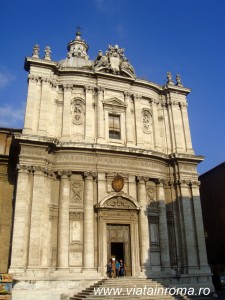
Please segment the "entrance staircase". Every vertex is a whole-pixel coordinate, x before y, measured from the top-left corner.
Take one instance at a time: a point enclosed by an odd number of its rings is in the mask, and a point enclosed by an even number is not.
[[[123,300],[124,299],[133,299],[166,300],[172,300],[176,299],[183,300],[190,300],[187,296],[178,295],[172,296],[168,294],[163,296],[162,289],[167,288],[160,283],[154,280],[150,279],[145,279],[130,277],[118,278],[104,279],[100,281],[72,297],[70,297],[70,300],[82,300],[86,299],[88,300],[119,299]],[[156,289],[161,289],[161,293],[158,295],[149,295],[155,293]]]

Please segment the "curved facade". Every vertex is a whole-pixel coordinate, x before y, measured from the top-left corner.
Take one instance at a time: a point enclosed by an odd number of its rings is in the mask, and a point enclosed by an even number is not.
[[[28,280],[33,280],[33,286],[47,286],[49,290],[54,289],[54,285],[61,286],[60,293],[69,293],[68,289],[75,291],[77,287],[105,276],[107,260],[112,257],[123,258],[127,266],[127,276],[156,278],[166,283],[182,284],[186,286],[211,286],[211,278],[206,255],[198,181],[196,166],[203,158],[195,155],[192,146],[188,117],[186,97],[191,90],[182,86],[180,75],[176,76],[176,85],[172,79],[171,74],[167,72],[167,84],[162,86],[136,77],[134,69],[125,56],[124,50],[117,45],[108,47],[105,53],[100,51],[95,61],[91,61],[87,54],[88,46],[78,32],[75,39],[68,44],[67,59],[58,62],[52,61],[50,48],[46,46],[44,59],[39,58],[39,46],[35,45],[32,57],[26,58],[25,68],[28,72],[28,93],[24,128],[19,140],[21,148],[19,159],[18,176],[11,266],[10,270],[19,282],[14,289],[15,297],[29,288]]]

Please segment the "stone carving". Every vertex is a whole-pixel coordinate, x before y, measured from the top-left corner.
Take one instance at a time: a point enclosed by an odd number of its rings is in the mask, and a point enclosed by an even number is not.
[[[79,99],[74,99],[72,102],[72,120],[73,124],[77,125],[81,125],[84,121],[84,112],[85,114],[84,108],[84,104],[83,100]]]
[[[104,55],[102,51],[100,50],[94,64],[95,70],[96,71],[110,72],[111,73],[120,75],[134,78],[135,76],[134,68],[132,66],[128,61],[128,60],[124,55],[124,50],[126,49],[121,48],[117,45],[113,46],[109,45],[107,50]]]
[[[107,207],[121,209],[132,209],[136,207],[131,203],[131,202],[127,200],[122,198],[123,197],[116,197],[112,198],[107,201],[106,202],[104,206]]]
[[[145,109],[142,112],[143,128],[143,132],[147,134],[150,134],[152,131],[152,115],[149,110]]]
[[[33,48],[33,50],[32,57],[37,58],[39,58],[39,54],[40,48],[38,44],[36,44]]]
[[[44,51],[45,53],[44,59],[47,60],[51,60],[51,50],[49,46],[46,46]]]
[[[71,219],[83,219],[83,212],[70,212],[69,217]]]
[[[74,182],[72,183],[71,184],[71,200],[75,202],[82,202],[82,197],[83,187],[83,183],[81,182]]]

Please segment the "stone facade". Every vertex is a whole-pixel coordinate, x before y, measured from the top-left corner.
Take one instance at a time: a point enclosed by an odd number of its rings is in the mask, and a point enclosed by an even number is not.
[[[117,46],[109,46],[106,52],[99,51],[96,61],[91,61],[87,54],[88,46],[78,31],[75,39],[68,44],[67,59],[58,62],[52,61],[50,48],[46,46],[44,59],[39,58],[39,46],[35,45],[32,57],[26,58],[25,69],[29,72],[28,79],[29,83],[24,130],[18,139],[21,149],[19,160],[11,265],[10,270],[18,282],[14,288],[14,299],[29,299],[32,281],[32,299],[41,298],[37,291],[41,291],[42,299],[60,299],[61,294],[70,295],[86,284],[106,275],[106,261],[118,251],[127,265],[127,275],[138,277],[149,277],[188,286],[211,286],[211,277],[207,262],[196,166],[203,158],[194,154],[189,127],[186,96],[190,93],[190,89],[183,87],[179,74],[174,85],[171,74],[167,72],[167,84],[163,86],[137,78],[133,68],[124,54],[124,49]]]
[[[0,260],[0,273],[7,273],[8,271],[10,259],[11,241],[12,222],[13,218],[14,198],[15,189],[16,181],[16,166],[18,154],[18,147],[16,141],[15,143],[14,135],[21,133],[21,130],[2,128],[0,128],[0,239],[1,243]]]

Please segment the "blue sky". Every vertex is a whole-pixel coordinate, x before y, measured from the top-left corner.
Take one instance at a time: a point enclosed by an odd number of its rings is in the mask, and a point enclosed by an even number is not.
[[[198,170],[200,174],[225,161],[225,140],[224,136],[225,120],[225,1],[221,0],[109,0],[89,0],[45,1],[41,0],[32,2],[27,0],[15,1],[4,1],[0,2],[1,19],[0,17],[0,127],[7,127],[22,128],[27,90],[27,74],[23,69],[25,56],[31,56],[33,47],[37,42],[40,46],[42,55],[46,44],[51,47],[53,60],[65,59],[67,52],[67,43],[75,37],[76,26],[80,25],[82,29],[82,35],[89,45],[89,55],[91,59],[95,59],[99,50],[105,51],[108,44],[116,44],[126,49],[125,54],[135,69],[137,76],[161,84],[166,83],[166,71],[172,72],[174,79],[176,74],[180,74],[184,85],[193,89],[188,98],[188,109],[193,143],[196,154],[205,156],[205,161],[199,165]]]

